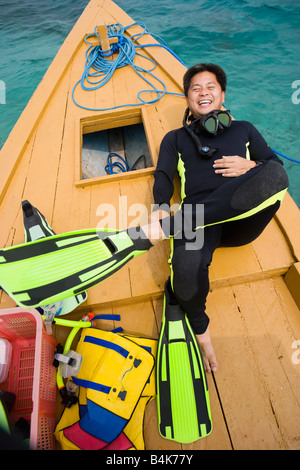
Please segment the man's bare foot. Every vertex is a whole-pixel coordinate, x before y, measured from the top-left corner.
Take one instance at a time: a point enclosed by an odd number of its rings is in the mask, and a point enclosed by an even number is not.
[[[209,331],[208,327],[204,334],[200,334],[196,335],[196,338],[198,342],[202,356],[205,368],[206,371],[209,372],[213,371],[213,372],[217,371],[218,367],[218,365],[209,332]]]

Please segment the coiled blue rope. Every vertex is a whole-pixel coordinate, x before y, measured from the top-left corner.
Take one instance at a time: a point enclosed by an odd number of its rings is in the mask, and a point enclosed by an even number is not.
[[[109,50],[103,51],[100,45],[94,46],[90,40],[93,37],[99,37],[96,26],[94,33],[90,34],[85,37],[85,41],[89,46],[86,52],[86,59],[84,71],[81,77],[74,86],[72,92],[72,97],[74,104],[83,109],[95,111],[106,111],[124,107],[140,106],[142,104],[148,104],[156,102],[166,94],[184,96],[183,94],[168,92],[166,86],[162,80],[152,73],[156,67],[156,62],[150,58],[138,52],[137,49],[147,47],[162,47],[166,49],[184,65],[182,61],[164,44],[156,44],[138,45],[133,43],[143,36],[149,33],[144,23],[140,22],[136,22],[124,28],[125,27],[118,23],[107,26],[108,38],[117,38],[117,42],[112,45]],[[75,90],[80,83],[82,89],[88,91],[99,89],[105,85],[111,78],[116,70],[129,64],[134,70],[151,88],[142,90],[137,93],[138,103],[122,104],[107,108],[92,108],[79,104],[75,98]],[[149,70],[136,65],[134,61],[136,54],[151,63]],[[134,26],[140,26],[142,31],[128,37],[124,33]],[[142,94],[155,92],[156,97],[152,99],[143,99]],[[109,58],[115,53],[119,53],[115,59]],[[157,89],[157,81],[162,88],[163,89]]]
[[[107,158],[107,164],[105,167],[105,171],[109,174],[115,174],[120,172],[124,172],[131,171],[131,169],[125,159],[120,155],[114,152],[110,152]],[[122,161],[118,161],[112,162],[111,159],[112,157],[117,157],[117,158]],[[120,171],[114,171],[114,168],[118,168]]]
[[[144,154],[143,154],[136,160],[132,166],[132,167],[129,166],[127,162],[122,156],[117,153],[113,152],[110,152],[107,158],[107,163],[105,167],[105,169],[106,173],[110,175],[115,174],[122,172],[133,171],[137,169],[135,167],[143,158],[144,162],[144,166],[146,169],[146,158]],[[112,162],[112,157],[114,157],[120,160],[121,161],[116,161]],[[117,170],[119,171],[114,171],[115,168],[119,169]]]

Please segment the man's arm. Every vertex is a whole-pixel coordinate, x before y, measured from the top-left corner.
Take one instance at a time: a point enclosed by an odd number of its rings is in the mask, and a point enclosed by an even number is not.
[[[161,143],[158,161],[154,176],[155,181],[154,182],[153,191],[155,206],[154,210],[156,210],[163,207],[163,210],[169,211],[170,201],[174,191],[174,185],[173,180],[177,169],[178,159],[178,152],[176,148],[176,136],[174,131],[170,131],[164,138]]]

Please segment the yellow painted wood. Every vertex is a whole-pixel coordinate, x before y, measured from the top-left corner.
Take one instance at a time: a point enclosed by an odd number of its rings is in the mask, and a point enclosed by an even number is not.
[[[299,229],[300,219],[300,212],[298,207],[289,194],[286,195],[280,208],[275,217],[279,224],[283,234],[287,241],[296,260],[299,261],[300,259],[300,233]]]
[[[300,262],[297,262],[290,267],[287,273],[284,278],[285,281],[299,309],[300,309]]]
[[[300,416],[299,401],[300,384],[299,365],[292,363],[292,342],[300,335],[299,311],[281,277],[275,279],[271,279],[217,289],[210,294],[208,308],[211,318],[211,332],[220,367],[215,377],[233,444],[235,449],[299,449]]]

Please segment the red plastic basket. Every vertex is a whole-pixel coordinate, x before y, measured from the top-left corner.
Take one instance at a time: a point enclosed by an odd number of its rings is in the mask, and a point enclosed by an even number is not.
[[[16,395],[15,403],[10,416],[13,422],[22,417],[30,423],[30,449],[38,449],[51,450],[55,448],[55,440],[54,436],[56,405],[56,370],[52,365],[57,342],[54,337],[46,333],[41,315],[35,310],[25,310],[21,308],[14,308],[0,310],[0,337],[5,338],[12,343],[12,356],[8,376],[5,382],[0,384],[0,390],[9,391]]]

